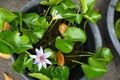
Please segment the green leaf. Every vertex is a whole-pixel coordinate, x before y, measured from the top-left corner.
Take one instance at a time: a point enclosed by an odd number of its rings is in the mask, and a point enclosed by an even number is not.
[[[5,22],[10,22],[16,18],[17,16],[11,12],[7,10],[0,7],[0,30],[2,30],[4,23]]]
[[[50,75],[51,74],[54,79],[54,77],[59,78],[56,80],[60,79],[61,80],[68,80],[69,76],[69,68],[66,66],[61,66],[63,67],[58,66],[56,67],[52,67],[51,71]]]
[[[56,56],[55,51],[54,51],[49,48],[45,48],[44,51],[45,52],[50,52],[51,54],[52,55],[48,58],[54,59],[56,58]]]
[[[120,2],[119,0],[116,6],[116,11],[120,11]]]
[[[70,0],[65,0],[59,4],[65,9],[65,10],[70,9],[76,8],[76,4]]]
[[[28,75],[35,78],[42,80],[52,80],[50,78],[45,75],[41,73],[29,73]]]
[[[61,37],[57,37],[56,39],[55,46],[57,49],[64,53],[70,53],[72,51],[74,43],[68,39],[62,39]],[[62,44],[61,45],[61,43],[62,43]]]
[[[28,58],[29,55],[25,53],[22,53],[15,61],[12,65],[13,69],[17,72],[19,73],[23,73],[26,67],[27,69],[27,67],[30,68],[31,68],[33,63],[33,59],[32,58]]]
[[[64,38],[68,38],[67,39],[77,42],[75,41],[80,41],[84,43],[86,40],[86,36],[85,32],[81,29],[76,27],[69,27],[65,32],[64,34]]]
[[[8,48],[8,51],[7,52],[11,52],[9,51],[11,49],[11,51],[14,51],[14,53],[20,53],[27,50],[27,49],[31,49],[32,48],[32,45],[29,43],[30,41],[29,38],[26,35],[23,34],[23,35],[20,35],[20,33],[18,31],[12,31],[12,32],[11,31],[2,31],[0,35],[0,41],[4,44],[6,45],[6,48]],[[6,52],[6,51],[5,52]],[[10,54],[10,53],[9,53]]]
[[[2,17],[0,17],[0,30],[2,30],[4,25],[5,19]]]
[[[100,19],[102,18],[101,14],[95,11],[93,11],[91,17],[94,21],[95,23]]]
[[[18,28],[19,24],[22,22],[21,18],[22,20],[21,16],[22,18],[21,14],[22,16],[22,12],[17,12],[15,13],[17,16],[14,20],[10,22],[10,24],[12,27],[13,28],[15,29],[13,30],[18,30],[19,26]],[[20,22],[20,20],[21,20],[21,21]]]
[[[48,0],[42,0],[40,3],[40,4],[45,5],[51,5],[49,6],[57,5],[64,0],[52,0],[46,1]]]
[[[51,79],[54,80],[59,80],[61,79],[55,78]]]
[[[7,10],[0,7],[0,18],[3,17],[4,18],[6,22],[10,22],[16,18],[17,16],[13,13]]]
[[[41,17],[36,13],[26,13],[28,14],[24,14],[23,17],[23,22],[26,23],[27,27],[31,29],[32,27],[34,30],[38,30],[39,28],[44,29],[44,28],[48,28],[49,25],[47,20],[45,19],[47,18]],[[28,30],[28,29],[27,28],[27,30]]]
[[[94,11],[90,12],[89,14],[89,12],[82,16],[85,16],[83,17],[90,21],[94,23],[96,23],[100,18],[101,20],[102,15],[101,17],[101,14],[97,13],[99,12]]]
[[[76,14],[75,20],[79,25],[83,19],[83,15],[81,14]]]
[[[35,44],[36,43],[41,39],[42,39],[43,35],[44,37],[44,31],[45,33],[44,29],[39,29],[37,30],[24,30],[23,33],[29,37],[30,41],[31,42]]]
[[[109,48],[104,47],[102,50],[100,57],[101,58],[103,58],[103,61],[106,62],[107,65],[113,58],[112,52],[111,52]]]
[[[87,4],[87,0],[80,0],[80,4],[82,8],[82,12],[83,14],[87,12],[88,9]]]
[[[120,17],[115,23],[115,31],[118,38],[120,39]]]
[[[82,66],[81,66],[83,71],[86,76],[87,77],[91,79],[92,78],[96,78],[101,76],[105,74],[106,72],[106,67],[100,63],[100,62],[95,59],[97,58],[89,57],[88,61],[88,65],[86,64],[82,64]]]
[[[93,9],[95,4],[95,0],[89,0],[85,1],[87,2],[88,9],[92,9],[91,10]]]
[[[53,14],[56,10],[57,12],[57,16],[59,14],[64,18],[69,18],[74,17],[76,13],[72,10],[71,9],[63,10],[65,9],[60,6],[55,6],[53,7],[52,8],[50,12],[51,16],[56,16]]]

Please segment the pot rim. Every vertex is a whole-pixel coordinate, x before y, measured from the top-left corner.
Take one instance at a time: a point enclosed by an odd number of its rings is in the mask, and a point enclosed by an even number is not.
[[[120,44],[119,40],[116,35],[114,27],[115,23],[114,25],[114,17],[115,9],[116,5],[119,0],[111,0],[108,7],[107,16],[107,27],[110,38],[115,49],[120,56]]]
[[[91,26],[90,27],[92,34],[95,34],[93,36],[95,43],[94,41],[95,45],[95,49],[100,48],[98,47],[102,47],[102,40],[100,32],[98,27],[97,24],[94,24],[90,22],[87,23]],[[24,13],[30,9],[31,8],[37,5],[39,5],[39,4],[41,0],[32,0],[25,5],[18,11],[20,11]],[[35,80],[25,74],[21,74],[22,77],[26,80]],[[78,80],[89,80],[85,77],[87,76],[83,76],[83,77]],[[12,60],[14,63],[15,59],[14,57],[13,59],[14,55],[12,55]]]

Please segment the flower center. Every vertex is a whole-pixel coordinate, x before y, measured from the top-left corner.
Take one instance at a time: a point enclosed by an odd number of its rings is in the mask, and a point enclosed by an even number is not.
[[[44,56],[40,56],[39,58],[42,62],[44,60]]]

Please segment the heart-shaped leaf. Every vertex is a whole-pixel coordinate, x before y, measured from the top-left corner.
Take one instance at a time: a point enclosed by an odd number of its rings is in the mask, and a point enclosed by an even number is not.
[[[26,13],[28,14],[24,14],[23,17],[23,22],[27,24],[26,25],[31,29],[32,28],[35,30],[41,28],[47,28],[49,25],[46,19],[47,18],[41,17],[36,13]]]
[[[55,46],[57,49],[64,53],[70,53],[72,51],[74,43],[68,39],[62,39],[61,37],[57,37],[56,39]],[[62,44],[61,45],[61,43],[62,43]]]
[[[28,49],[31,49],[32,47],[32,45],[28,42],[30,42],[29,38],[25,35],[19,35],[21,34],[17,31],[11,31],[13,32],[9,31],[3,31],[2,33],[1,31],[0,38],[1,44],[5,44],[0,46],[4,46],[6,49],[5,53],[7,50],[7,52],[11,52],[12,51],[16,53],[20,53]]]
[[[103,58],[104,59],[104,63],[105,61],[107,65],[113,58],[112,53],[109,48],[104,47],[102,50],[102,52],[100,56],[100,58]]]
[[[45,29],[40,29],[36,30],[24,30],[23,33],[27,35],[32,43],[36,43],[41,39],[42,39],[43,36],[45,31],[43,30]]]
[[[92,78],[96,78],[101,76],[105,74],[106,72],[107,71],[105,66],[103,65],[98,61],[96,61],[98,60],[92,57],[89,57],[88,61],[88,65],[86,64],[82,64],[82,66],[81,66],[84,73],[87,77],[91,79]]]
[[[16,18],[17,16],[13,13],[7,10],[0,7],[0,18],[3,17],[4,18],[6,22],[10,22]]]
[[[64,34],[64,38],[66,38],[73,41],[79,41],[84,43],[86,40],[86,36],[85,32],[81,29],[76,27],[69,27],[65,32]]]

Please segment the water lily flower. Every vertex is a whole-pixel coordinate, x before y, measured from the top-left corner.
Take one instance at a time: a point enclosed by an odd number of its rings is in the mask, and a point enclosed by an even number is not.
[[[36,55],[30,55],[30,57],[35,59],[33,63],[33,64],[37,64],[38,66],[38,70],[40,71],[43,65],[44,68],[47,68],[47,64],[53,64],[47,59],[52,53],[49,52],[43,53],[43,49],[41,45],[40,48],[40,50],[36,49],[38,48],[35,49]]]
[[[57,10],[55,10],[52,12],[53,20],[58,19],[62,19],[64,17],[62,17],[60,13],[59,15]]]

